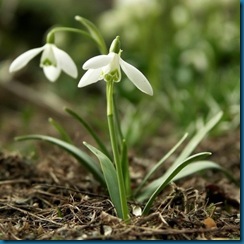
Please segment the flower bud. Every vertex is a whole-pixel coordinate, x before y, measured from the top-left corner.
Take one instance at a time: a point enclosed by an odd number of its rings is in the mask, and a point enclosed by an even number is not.
[[[120,49],[120,45],[121,47],[120,42],[120,38],[118,35],[113,41],[110,47],[109,52],[113,52],[119,54],[121,50]]]

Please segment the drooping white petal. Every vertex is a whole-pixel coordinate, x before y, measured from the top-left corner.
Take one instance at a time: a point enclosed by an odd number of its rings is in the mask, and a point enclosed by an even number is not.
[[[149,95],[153,95],[153,90],[149,82],[145,76],[136,68],[130,64],[126,62],[120,58],[120,63],[121,67],[124,72],[137,88],[143,92]]]
[[[50,80],[52,82],[56,81],[59,76],[61,72],[61,69],[59,67],[51,66],[43,66],[43,69],[44,73],[48,80]]]
[[[89,85],[93,83],[95,83],[103,78],[100,77],[101,73],[101,69],[89,69],[83,76],[79,82],[78,87],[83,87]]]
[[[11,64],[9,70],[9,72],[14,72],[19,70],[28,64],[28,62],[32,59],[42,51],[43,51],[44,47],[45,46],[38,48],[31,49],[26,52],[25,52],[16,58]]]
[[[82,68],[86,70],[89,69],[96,69],[100,68],[109,64],[113,58],[113,56],[107,55],[99,55],[97,56],[96,56],[88,60],[84,63]]]
[[[72,77],[75,78],[77,78],[78,74],[78,71],[76,66],[74,62],[70,56],[67,53],[53,45],[53,49],[54,55],[57,61],[57,65],[66,73]]]

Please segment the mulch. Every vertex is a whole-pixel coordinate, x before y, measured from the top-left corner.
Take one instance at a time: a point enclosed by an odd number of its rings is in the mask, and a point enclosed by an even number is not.
[[[240,188],[228,179],[220,172],[211,170],[191,176],[171,184],[157,198],[149,214],[145,216],[140,216],[140,210],[144,205],[133,201],[129,201],[131,219],[130,223],[125,223],[118,218],[105,190],[71,157],[53,146],[45,153],[46,144],[42,149],[39,142],[39,150],[43,150],[41,156],[37,159],[30,159],[18,154],[4,151],[0,153],[0,239],[7,240],[236,240],[240,239]],[[212,159],[231,171],[236,179],[240,182],[240,141],[239,130],[227,134],[205,140],[197,150],[214,152]],[[145,160],[131,156],[130,163],[134,184],[143,177],[143,170],[145,170]]]

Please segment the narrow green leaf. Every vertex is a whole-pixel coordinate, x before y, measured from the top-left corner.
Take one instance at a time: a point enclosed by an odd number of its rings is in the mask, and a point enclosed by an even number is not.
[[[84,145],[89,149],[96,155],[100,162],[101,166],[104,176],[108,190],[110,197],[114,205],[118,215],[120,218],[124,218],[123,217],[120,198],[118,181],[116,172],[115,168],[113,164],[107,156],[103,153],[94,147],[89,144],[85,142],[84,141]]]
[[[129,167],[127,151],[127,146],[126,141],[127,140],[123,139],[122,144],[122,150],[121,163],[124,179],[126,191],[127,197],[130,197],[131,195],[131,184],[130,180]]]
[[[87,29],[91,36],[98,45],[99,49],[102,54],[108,54],[105,42],[102,35],[101,34],[97,27],[90,21],[80,16],[75,16],[75,19],[81,23]]]
[[[190,156],[192,157],[189,157],[184,161],[178,165],[177,165],[173,168],[172,168],[165,173],[163,178],[164,178],[160,185],[159,186],[153,193],[146,204],[144,209],[143,210],[143,214],[147,214],[148,213],[153,202],[158,195],[173,179],[181,170],[191,163],[197,160],[200,160],[212,154],[208,152],[203,152]]]
[[[202,127],[190,141],[186,146],[181,153],[170,167],[168,170],[170,170],[183,161],[189,156],[201,141],[206,134],[218,123],[221,118],[223,114],[222,110],[221,112],[220,112],[216,115],[203,127]],[[138,193],[136,197],[142,201],[146,199],[150,196],[151,196],[154,191],[160,186],[162,181],[164,178],[164,176],[161,177],[153,181],[149,184],[146,187],[140,195]]]
[[[154,173],[158,170],[169,157],[174,153],[177,148],[181,145],[188,135],[187,132],[180,140],[166,155],[153,167],[152,168],[144,178],[138,187],[135,192],[135,197],[141,189],[148,180],[153,174]]]
[[[118,135],[118,141],[119,145],[122,145],[123,143],[123,141],[125,137],[123,135],[121,127],[121,121],[119,117],[119,109],[117,105],[117,100],[115,98],[116,95],[114,91],[113,96],[114,113],[115,114],[114,118],[116,126],[116,130]]]
[[[112,157],[111,156],[106,147],[102,141],[94,131],[89,125],[89,124],[84,121],[81,116],[80,116],[75,112],[72,110],[68,108],[64,108],[64,110],[68,113],[74,118],[79,121],[90,134],[94,139],[103,153],[111,160]]]
[[[207,169],[216,169],[221,171],[232,181],[237,185],[239,185],[238,184],[237,180],[233,177],[234,176],[222,167],[216,163],[211,161],[206,160],[204,161],[199,161],[195,162],[190,165],[187,166],[175,176],[173,180],[175,181],[190,175],[197,172]]]
[[[220,120],[223,114],[223,113],[221,110],[220,112],[207,122],[206,125],[201,128],[190,141],[186,146],[179,156],[177,158],[173,164],[174,165],[176,165],[183,161],[186,158],[192,153],[197,146],[207,134]]]
[[[62,140],[67,142],[68,143],[73,144],[72,140],[71,139],[65,129],[57,122],[52,118],[49,118],[48,120],[51,125],[55,128],[60,135]]]
[[[95,178],[102,184],[104,185],[105,183],[104,178],[99,165],[87,154],[78,148],[73,145],[59,139],[43,135],[33,134],[34,135],[20,136],[15,138],[16,141],[31,140],[40,140],[49,142],[57,146],[58,146],[66,151],[79,161],[78,162],[82,164],[88,171],[92,173]]]

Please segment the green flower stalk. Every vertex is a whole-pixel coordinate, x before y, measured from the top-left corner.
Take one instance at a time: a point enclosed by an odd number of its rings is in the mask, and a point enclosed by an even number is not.
[[[116,128],[120,127],[116,122],[115,114],[114,101],[113,92],[114,94],[114,84],[121,81],[121,67],[128,77],[137,88],[147,94],[153,95],[153,91],[151,86],[149,82],[145,76],[137,69],[128,63],[124,61],[121,57],[122,50],[120,48],[120,40],[118,35],[113,41],[111,45],[109,50],[109,54],[105,55],[101,55],[94,57],[90,59],[84,63],[83,68],[88,70],[81,79],[77,87],[83,87],[91,84],[103,79],[106,83],[107,109],[107,115],[109,131],[113,156],[117,177],[118,182],[120,199],[121,200],[122,218],[127,221],[129,217],[128,211],[127,200],[126,186],[123,169],[123,162],[121,153],[119,152],[119,148],[122,148],[122,142],[119,138]]]
[[[127,201],[126,203],[127,196],[125,188],[125,183],[123,175],[122,167],[121,163],[122,163],[120,154],[119,153],[119,149],[118,140],[116,132],[116,128],[114,116],[113,92],[114,83],[113,81],[109,81],[108,83],[107,81],[107,90],[106,88],[107,94],[107,115],[108,123],[110,138],[113,154],[116,171],[118,181],[119,189],[119,193],[121,201],[121,206],[123,218],[124,220],[128,220],[129,216],[128,214],[128,210]]]

